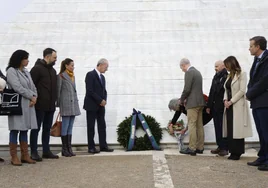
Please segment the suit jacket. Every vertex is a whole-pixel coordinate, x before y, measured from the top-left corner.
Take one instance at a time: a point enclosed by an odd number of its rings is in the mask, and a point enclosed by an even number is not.
[[[70,77],[66,72],[62,72],[64,73],[59,74],[57,80],[57,93],[58,91],[57,98],[57,106],[59,106],[61,116],[76,116],[81,114],[80,111],[78,101],[77,92],[76,90],[75,79],[74,82],[73,82]]]
[[[186,110],[189,109],[197,107],[205,106],[205,102],[203,94],[202,85],[202,76],[200,72],[196,69],[194,67],[190,67],[188,71],[185,73],[184,82],[185,82],[183,91],[181,96],[180,98],[182,103],[186,98],[186,105],[185,103]]]
[[[258,108],[267,108],[268,106],[268,50],[265,50],[265,51],[257,67],[256,71],[254,75],[253,74],[256,64],[256,62],[257,58],[255,58],[254,62],[252,65],[250,72],[250,80],[248,84],[248,90],[246,94],[247,98],[250,100],[251,104],[251,108],[255,109]]]
[[[98,74],[95,69],[87,73],[85,80],[86,86],[86,94],[84,100],[84,104],[83,108],[88,111],[96,111],[101,107],[100,104],[102,100],[103,100],[107,101],[107,97],[106,84],[105,78],[101,73],[102,81],[101,83],[100,78],[99,78]]]
[[[233,104],[233,138],[235,139],[239,139],[249,137],[251,137],[253,133],[252,132],[252,128],[250,116],[249,107],[245,97],[245,94],[247,82],[247,76],[245,72],[241,72],[241,74],[239,75],[235,75],[234,78],[231,83],[231,88],[232,96],[231,101]],[[226,108],[224,109],[223,124],[223,137],[227,137],[227,123],[226,112]],[[225,87],[224,100],[228,99],[226,88],[226,82],[228,81],[228,77],[227,80],[224,85]]]

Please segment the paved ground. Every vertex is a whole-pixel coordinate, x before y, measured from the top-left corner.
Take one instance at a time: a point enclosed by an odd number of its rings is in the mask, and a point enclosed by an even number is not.
[[[45,160],[34,165],[25,164],[21,167],[15,167],[11,165],[7,153],[5,155],[6,162],[0,164],[0,187],[10,187],[14,188],[21,187],[34,188],[38,187],[42,188],[55,187],[73,187],[78,188],[82,187],[99,188],[152,188],[156,187],[161,188],[203,188],[207,187],[216,188],[253,188],[268,188],[268,182],[267,180],[268,172],[260,172],[254,167],[247,166],[246,162],[256,159],[256,150],[252,149],[247,150],[246,154],[238,161],[231,161],[224,157],[219,157],[210,154],[208,149],[203,155],[194,156],[180,155],[177,149],[166,149],[162,151],[125,152],[119,149],[112,153],[103,153],[96,155],[89,155],[84,152],[78,152],[78,156],[69,158],[63,157],[57,160]]]

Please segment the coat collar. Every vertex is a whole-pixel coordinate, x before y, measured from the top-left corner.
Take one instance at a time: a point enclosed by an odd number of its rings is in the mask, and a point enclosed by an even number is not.
[[[231,83],[232,86],[240,77],[242,73],[242,71],[239,75],[235,74],[233,79]]]
[[[67,81],[72,84],[72,85],[75,89],[76,86],[75,85],[75,78],[74,76],[74,81],[72,81],[69,75],[64,71],[65,72],[61,73],[62,77]]]

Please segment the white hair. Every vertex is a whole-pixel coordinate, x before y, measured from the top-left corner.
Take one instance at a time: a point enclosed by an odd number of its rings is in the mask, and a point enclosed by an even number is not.
[[[190,64],[190,62],[187,58],[183,58],[182,60],[181,58],[180,65],[186,65]]]
[[[97,66],[98,66],[102,64],[108,64],[108,60],[104,58],[102,58],[98,61]]]

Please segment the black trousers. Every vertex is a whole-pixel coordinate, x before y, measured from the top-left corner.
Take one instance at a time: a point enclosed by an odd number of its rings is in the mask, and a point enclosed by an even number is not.
[[[48,111],[36,110],[36,115],[37,119],[38,129],[32,129],[31,131],[30,138],[30,142],[31,152],[37,152],[38,145],[38,135],[42,125],[42,142],[43,152],[47,152],[50,151],[49,143],[50,139],[50,131],[53,121],[54,111]]]
[[[213,113],[212,111],[214,125],[216,140],[216,142],[218,146],[221,150],[228,150],[228,142],[226,138],[223,138],[223,132],[222,128],[223,129],[222,125],[223,119],[223,112],[217,111],[218,110],[214,108]]]
[[[86,111],[87,115],[87,130],[88,146],[88,150],[95,148],[94,135],[95,137],[95,123],[97,119],[97,124],[99,140],[99,144],[100,148],[105,148],[107,147],[106,136],[106,131],[105,112],[105,107],[101,107],[96,111]]]
[[[259,161],[265,164],[268,164],[268,108],[259,108],[257,109],[253,109],[253,115],[260,142],[260,149],[258,153],[258,161]]]

